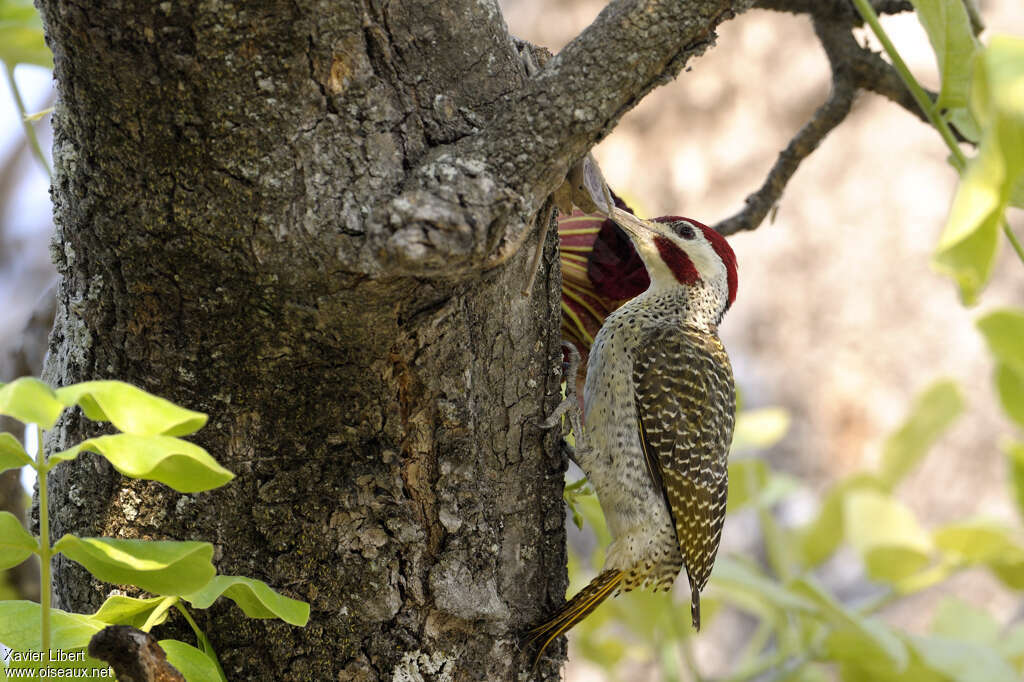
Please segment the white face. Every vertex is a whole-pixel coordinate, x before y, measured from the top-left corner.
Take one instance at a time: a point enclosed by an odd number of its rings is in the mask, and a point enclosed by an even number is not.
[[[700,227],[686,220],[664,223],[642,220],[615,207],[612,218],[626,230],[644,261],[652,280],[651,289],[664,289],[680,286],[680,282],[666,263],[655,242],[655,237],[660,236],[669,240],[681,249],[691,261],[699,276],[701,284],[712,289],[723,302],[728,301],[728,274],[725,266]]]

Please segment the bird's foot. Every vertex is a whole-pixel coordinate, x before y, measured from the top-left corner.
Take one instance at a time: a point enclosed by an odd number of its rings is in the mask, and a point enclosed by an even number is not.
[[[571,459],[576,461],[576,454],[586,449],[583,431],[583,416],[576,386],[576,379],[580,362],[580,355],[574,344],[563,339],[562,347],[566,352],[568,360],[563,365],[563,375],[565,382],[565,397],[550,415],[540,425],[544,430],[559,427],[563,440],[563,448]],[[570,444],[567,439],[572,434],[574,443]]]

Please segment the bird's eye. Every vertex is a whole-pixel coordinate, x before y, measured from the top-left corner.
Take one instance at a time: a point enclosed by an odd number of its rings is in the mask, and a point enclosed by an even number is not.
[[[673,223],[671,227],[677,235],[684,239],[690,240],[695,238],[695,233],[693,225],[687,221],[678,221]]]

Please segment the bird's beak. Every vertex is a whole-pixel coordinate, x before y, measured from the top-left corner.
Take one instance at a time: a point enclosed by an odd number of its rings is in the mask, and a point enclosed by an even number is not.
[[[654,223],[641,219],[630,213],[613,205],[610,216],[614,222],[624,229],[628,233],[636,239],[640,240],[645,238],[649,239],[654,235],[660,233]]]

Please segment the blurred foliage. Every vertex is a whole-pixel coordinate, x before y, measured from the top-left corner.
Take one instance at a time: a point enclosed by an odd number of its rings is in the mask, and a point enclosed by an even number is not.
[[[902,424],[882,444],[879,467],[842,478],[824,492],[814,518],[802,525],[787,528],[776,519],[776,508],[805,487],[801,481],[777,471],[753,454],[783,438],[789,422],[783,410],[740,411],[731,455],[728,513],[754,515],[760,528],[760,557],[719,556],[705,601],[706,622],[713,628],[715,617],[728,607],[753,620],[752,633],[734,659],[727,680],[828,680],[1008,682],[1024,678],[1024,623],[1001,623],[980,606],[949,597],[940,604],[926,635],[900,631],[875,615],[887,605],[938,585],[965,569],[984,569],[1010,591],[1024,591],[1024,531],[1020,523],[1009,525],[985,519],[964,520],[926,529],[897,494],[900,484],[965,409],[957,384],[943,379],[919,394]],[[993,272],[1000,227],[1023,262],[1024,250],[1005,220],[1008,207],[1024,205],[1024,40],[996,35],[985,45],[976,38],[962,0],[912,0],[935,52],[943,84],[937,101],[931,102],[905,66],[866,0],[854,0],[925,112],[942,135],[961,178],[933,263],[958,284],[963,303],[974,304]],[[694,664],[687,588],[671,597],[633,592],[607,602],[574,632],[579,651],[613,677],[625,659],[658,662],[664,680],[704,679]],[[995,361],[994,387],[1010,424],[1024,428],[1024,310],[1004,309],[988,313],[977,322]],[[844,546],[860,561],[863,598],[842,600],[822,582],[823,568]],[[578,481],[573,488],[574,509],[591,526],[601,548],[610,540],[596,499]],[[1006,446],[1011,491],[1024,518],[1024,439],[1018,433]],[[569,556],[571,591],[581,588],[604,561],[600,547],[590,557]],[[968,160],[957,144],[949,126],[977,145],[977,154]]]
[[[34,156],[47,174],[52,175],[49,163],[40,145],[32,123],[39,118],[39,114],[33,114],[27,111],[15,77],[15,67],[19,64],[30,64],[52,69],[53,63],[52,55],[45,42],[41,19],[31,0],[0,0],[0,59],[16,108],[21,116],[24,133]]]
[[[41,20],[31,0],[0,0],[0,61],[10,66],[23,63],[52,68],[52,55],[45,43]]]
[[[830,680],[834,670],[844,680],[1019,680],[1024,672],[1024,625],[1002,625],[981,608],[947,599],[937,612],[929,635],[920,636],[898,630],[873,615],[892,602],[931,587],[970,567],[983,567],[1011,590],[1024,590],[1024,533],[1020,526],[1007,527],[991,521],[958,522],[927,530],[896,494],[899,486],[963,410],[963,401],[953,381],[940,381],[921,392],[901,426],[884,441],[879,467],[840,479],[828,490],[815,517],[803,526],[783,527],[775,520],[774,508],[805,487],[799,480],[777,471],[753,454],[783,438],[789,420],[781,409],[741,411],[730,464],[729,516],[754,513],[761,527],[761,558],[720,555],[705,600],[706,620],[713,629],[715,616],[727,607],[743,613],[755,623],[745,649],[737,655],[728,679]],[[573,631],[580,654],[604,668],[613,679],[619,664],[626,660],[658,662],[665,680],[698,679],[691,650],[693,633],[687,607],[689,592],[684,585],[672,597],[636,591],[609,601]],[[570,593],[584,586],[604,561],[603,550],[610,540],[597,499],[578,482],[572,485],[575,508],[596,535],[598,548],[589,557],[570,555]],[[868,599],[845,604],[823,584],[818,571],[845,545],[860,559]],[[1014,481],[1014,494],[1024,500],[1024,450],[1015,454],[1019,472]]]

